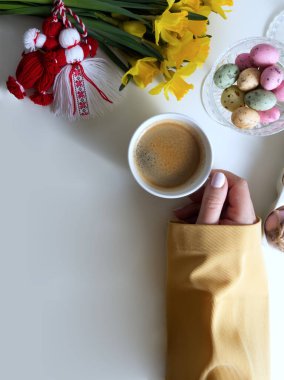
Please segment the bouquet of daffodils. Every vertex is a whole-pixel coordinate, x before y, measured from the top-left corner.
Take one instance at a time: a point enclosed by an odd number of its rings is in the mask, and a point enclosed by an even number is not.
[[[185,80],[190,75],[205,62],[208,55],[210,43],[210,37],[207,33],[210,12],[214,12],[226,18],[227,7],[234,5],[232,0],[93,0],[66,0],[65,5],[73,9],[87,27],[89,34],[99,42],[100,47],[110,58],[117,65],[125,72],[121,80],[123,89],[131,79],[141,88],[145,88],[155,80],[158,80],[149,91],[154,95],[163,91],[168,100],[170,92],[179,100],[194,86]],[[13,0],[0,0],[0,14],[34,15],[44,17],[48,15],[52,6],[52,0],[27,0],[23,1]]]

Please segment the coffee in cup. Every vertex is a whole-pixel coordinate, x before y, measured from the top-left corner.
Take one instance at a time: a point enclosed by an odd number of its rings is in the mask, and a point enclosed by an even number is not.
[[[210,172],[212,163],[212,153],[209,141],[203,132],[193,120],[184,115],[170,113],[154,116],[143,123],[135,133],[130,143],[129,150],[129,163],[132,173],[139,184],[146,190],[155,195],[167,198],[176,198],[184,196],[197,190],[206,180]]]

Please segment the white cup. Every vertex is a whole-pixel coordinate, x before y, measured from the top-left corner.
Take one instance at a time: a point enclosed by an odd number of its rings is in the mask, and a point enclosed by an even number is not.
[[[206,181],[212,169],[213,155],[211,145],[206,135],[193,119],[185,115],[176,113],[163,113],[150,118],[143,122],[138,128],[133,135],[130,142],[128,152],[128,160],[130,169],[135,179],[140,186],[148,192],[156,196],[164,198],[180,198],[193,193],[199,189]],[[158,188],[145,181],[138,169],[135,162],[135,155],[137,144],[144,133],[153,126],[164,120],[172,120],[175,122],[179,122],[191,129],[194,129],[199,138],[201,144],[204,151],[204,161],[201,167],[198,171],[198,175],[193,177],[183,184],[177,187],[169,188]]]

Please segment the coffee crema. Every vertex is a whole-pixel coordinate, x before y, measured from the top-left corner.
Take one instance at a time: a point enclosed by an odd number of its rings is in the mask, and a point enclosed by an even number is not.
[[[135,163],[141,177],[150,185],[159,188],[173,188],[178,187],[195,178],[204,160],[204,151],[199,137],[194,128],[184,124],[175,120],[164,120],[150,126],[142,135],[139,139],[134,154]]]

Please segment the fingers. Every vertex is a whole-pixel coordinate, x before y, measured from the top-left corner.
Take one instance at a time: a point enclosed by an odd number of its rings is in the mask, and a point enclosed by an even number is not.
[[[175,216],[179,219],[192,223],[191,220],[195,220],[194,221],[195,224],[200,209],[201,203],[205,189],[206,185],[208,181],[202,186],[202,187],[192,194],[191,194],[187,197],[190,199],[190,203],[182,207],[175,210],[174,211]]]
[[[223,170],[217,170],[225,174],[228,184],[228,194],[226,204],[223,210],[222,219],[221,224],[227,224],[240,225],[251,224],[255,223],[257,219],[255,213],[247,181],[240,177],[230,172]]]
[[[238,176],[231,172],[224,170],[219,169],[217,170],[213,170],[212,173],[213,174],[217,172],[219,172],[223,173],[226,177],[228,183],[228,187],[229,189],[236,185],[238,185],[242,182],[246,182],[243,178]]]
[[[203,197],[199,214],[197,220],[196,224],[218,224],[227,195],[228,191],[228,182],[224,172],[218,171],[213,174],[210,182],[207,185]]]
[[[209,180],[207,180],[205,184],[199,189],[195,192],[189,195],[189,199],[193,202],[197,203],[201,203],[205,189],[207,184],[211,177],[211,173],[209,179]]]
[[[191,203],[182,208],[175,211],[175,215],[180,219],[189,223],[208,224],[223,224],[236,225],[253,224],[257,221],[247,182],[240,177],[230,172],[223,170],[213,170],[206,185],[193,194],[189,196]]]
[[[224,217],[239,225],[251,224],[255,223],[257,219],[255,213],[252,201],[250,195],[249,188],[247,183],[244,179],[240,178],[235,182],[233,183],[229,189],[228,198],[228,206],[225,213]]]
[[[190,221],[194,216],[196,220],[196,218],[199,212],[200,208],[200,204],[196,203],[190,203],[185,206],[179,209],[175,210],[174,209],[174,213],[177,218],[186,221],[184,220]]]

